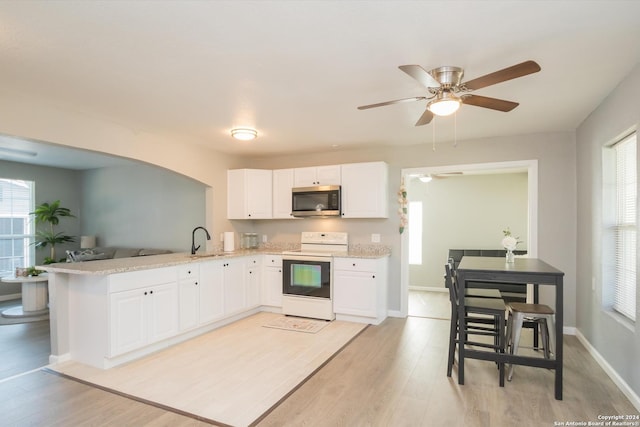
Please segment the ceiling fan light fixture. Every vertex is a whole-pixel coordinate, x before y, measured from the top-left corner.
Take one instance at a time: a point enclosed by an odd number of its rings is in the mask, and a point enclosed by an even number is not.
[[[247,141],[252,140],[257,138],[257,132],[255,129],[249,128],[235,128],[231,130],[231,136],[236,139],[244,141]]]
[[[454,113],[459,109],[461,102],[460,98],[454,95],[450,92],[445,90],[446,91],[441,92],[436,99],[432,101],[427,105],[427,109],[437,116],[446,116],[450,115]]]

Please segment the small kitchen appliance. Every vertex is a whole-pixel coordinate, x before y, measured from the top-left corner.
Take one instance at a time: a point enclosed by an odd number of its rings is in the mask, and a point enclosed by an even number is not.
[[[301,249],[297,251],[283,251],[283,289],[282,308],[283,314],[328,320],[333,320],[335,317],[332,300],[333,294],[332,283],[333,279],[332,262],[333,254],[347,253],[348,249],[348,234],[341,232],[301,232]]]
[[[297,217],[339,217],[341,214],[341,187],[334,185],[325,185],[327,186],[297,187],[292,189],[292,216]]]

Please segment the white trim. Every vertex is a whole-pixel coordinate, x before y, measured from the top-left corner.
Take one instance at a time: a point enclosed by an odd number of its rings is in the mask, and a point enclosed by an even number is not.
[[[448,289],[443,287],[435,287],[415,286],[409,286],[408,290],[419,291],[440,292],[444,293],[448,292]]]
[[[21,298],[21,293],[16,293],[18,294],[9,294],[0,296],[0,301],[7,301]]]
[[[401,178],[407,179],[410,174],[438,174],[455,172],[486,171],[506,172],[512,170],[527,170],[528,178],[528,234],[527,243],[528,256],[538,258],[538,160],[532,160],[525,160],[444,166],[428,166],[417,168],[407,168],[401,170]],[[401,233],[400,258],[401,263],[400,270],[401,293],[400,317],[407,317],[408,313],[409,272],[408,253],[409,240],[408,233]]]
[[[591,344],[581,332],[578,329],[576,335],[581,344],[582,343],[589,353],[611,379],[620,390],[630,401],[635,408],[640,412],[640,398],[631,388],[626,382],[604,358]]]

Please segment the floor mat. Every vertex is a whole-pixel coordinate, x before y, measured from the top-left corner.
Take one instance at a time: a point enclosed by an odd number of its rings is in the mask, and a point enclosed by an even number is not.
[[[297,317],[281,316],[271,320],[262,326],[264,327],[309,333],[316,333],[323,329],[329,322],[327,321]]]

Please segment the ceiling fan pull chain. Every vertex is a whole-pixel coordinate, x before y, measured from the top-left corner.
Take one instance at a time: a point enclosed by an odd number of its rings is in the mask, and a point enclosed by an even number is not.
[[[436,149],[436,120],[433,121],[432,134],[432,141],[433,145],[432,149],[435,153]]]
[[[454,148],[457,147],[457,113],[458,112],[454,113]]]

